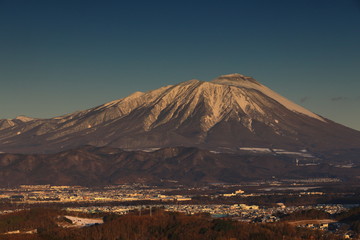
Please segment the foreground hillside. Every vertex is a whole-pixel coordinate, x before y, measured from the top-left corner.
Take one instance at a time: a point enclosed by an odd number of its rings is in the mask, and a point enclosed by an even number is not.
[[[259,239],[276,240],[282,239],[286,240],[307,239],[330,240],[339,239],[339,237],[332,234],[300,228],[294,227],[285,223],[267,224],[261,224],[243,223],[230,220],[216,219],[212,219],[205,215],[189,216],[177,213],[165,212],[159,210],[152,215],[140,216],[137,213],[124,216],[110,215],[104,217],[104,224],[80,228],[64,228],[62,222],[64,222],[64,212],[59,210],[51,209],[33,209],[0,216],[0,238],[6,240],[28,239],[29,240],[63,240],[67,239],[76,240],[87,240],[91,239],[96,240],[114,240],[118,239],[127,240],[133,239],[162,240],[187,240],[191,239],[196,240],[210,239],[215,240],[227,240],[231,239],[244,240],[255,240]],[[30,234],[3,234],[7,232],[17,230],[25,231],[30,229],[36,229],[36,233]]]

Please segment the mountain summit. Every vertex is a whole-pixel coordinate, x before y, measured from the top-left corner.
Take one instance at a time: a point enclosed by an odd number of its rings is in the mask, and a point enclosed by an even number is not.
[[[237,84],[244,83],[252,83],[260,85],[256,80],[251,77],[248,77],[238,73],[233,73],[235,74],[229,74],[220,76],[212,81],[213,82],[221,83],[225,83],[227,82],[228,84],[235,83],[239,83]]]
[[[0,120],[0,151],[5,152],[29,153],[56,152],[84,145],[105,146],[116,147],[126,149],[153,149],[177,146],[196,147],[220,151],[237,151],[242,148],[248,147],[281,148],[297,150],[302,149],[318,151],[336,148],[343,148],[360,147],[360,132],[343,126],[326,119],[294,103],[261,84],[254,79],[240,74],[231,74],[221,76],[210,82],[192,80],[146,92],[137,92],[125,98],[113,101],[94,108],[50,119],[28,119]]]

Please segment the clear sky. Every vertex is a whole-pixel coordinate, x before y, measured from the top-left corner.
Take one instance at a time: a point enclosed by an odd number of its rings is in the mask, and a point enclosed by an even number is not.
[[[13,118],[19,115],[44,118],[56,116],[96,106],[128,95],[135,91],[145,91],[195,78],[208,81],[222,74],[239,73],[253,77],[282,95],[316,113],[350,127],[360,130],[360,0],[246,0],[168,1],[54,0],[0,0],[0,118]]]

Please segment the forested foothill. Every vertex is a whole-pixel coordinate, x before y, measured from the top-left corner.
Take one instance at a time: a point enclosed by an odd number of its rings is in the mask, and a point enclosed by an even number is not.
[[[275,223],[247,223],[236,221],[229,219],[217,219],[211,218],[208,214],[188,215],[180,213],[163,211],[162,209],[155,209],[151,215],[147,212],[143,212],[142,215],[135,211],[123,216],[112,214],[106,214],[98,215],[69,212],[60,209],[52,208],[36,208],[5,214],[0,216],[0,239],[11,240],[23,239],[32,240],[75,240],[79,239],[94,240],[131,240],[129,239],[148,240],[186,240],[190,239],[197,240],[209,239],[218,240],[242,239],[249,240],[265,239],[270,240],[286,239],[290,240],[303,239],[314,239],[323,240],[342,239],[341,235],[326,231],[315,230],[293,226],[287,223],[287,220],[294,220],[330,217],[340,222],[347,223],[355,233],[359,234],[359,220],[360,208],[356,208],[338,215],[330,216],[323,212],[318,211],[296,212],[288,216],[282,216],[282,221]],[[68,224],[64,216],[68,214],[81,217],[103,218],[104,223],[86,227],[63,227]],[[36,233],[26,234],[24,232],[33,230],[36,229]],[[16,231],[21,233],[11,234],[4,234]]]

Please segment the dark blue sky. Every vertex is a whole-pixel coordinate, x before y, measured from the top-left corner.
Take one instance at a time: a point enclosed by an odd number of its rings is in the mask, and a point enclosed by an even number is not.
[[[360,2],[353,0],[313,0],[271,1],[267,0],[227,1],[91,1],[62,0],[56,1],[0,0],[0,118],[13,118],[20,114],[35,117],[52,117],[88,108],[116,99],[124,97],[135,91],[145,91],[195,78],[208,81],[222,74],[237,73],[252,76],[262,83],[290,99],[319,114],[346,125],[360,130]]]

